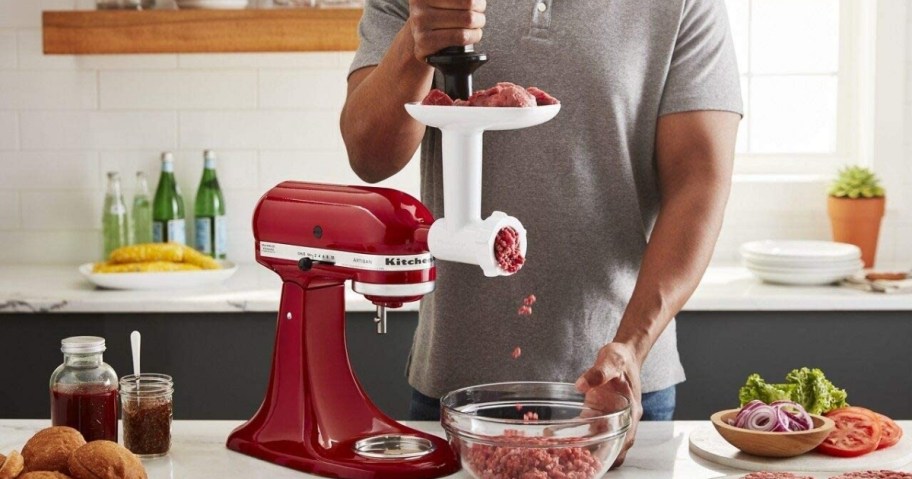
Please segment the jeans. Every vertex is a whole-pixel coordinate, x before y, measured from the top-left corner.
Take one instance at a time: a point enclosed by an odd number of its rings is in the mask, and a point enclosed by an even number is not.
[[[668,421],[672,420],[675,407],[676,393],[676,387],[672,386],[662,390],[642,394],[643,421]],[[409,420],[418,421],[440,421],[440,400],[424,395],[413,388],[409,411]]]

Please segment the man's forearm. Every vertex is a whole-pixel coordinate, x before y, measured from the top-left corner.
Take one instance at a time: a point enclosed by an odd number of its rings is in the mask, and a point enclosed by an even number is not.
[[[406,23],[377,67],[373,68],[361,81],[351,87],[341,118],[341,129],[352,168],[363,179],[370,182],[380,181],[394,174],[406,165],[413,155],[425,131],[425,126],[410,117],[403,107],[406,102],[420,101],[430,88],[434,69],[416,59],[410,25]],[[353,78],[362,74],[360,70],[352,74]]]
[[[722,221],[722,216],[729,191],[730,179],[718,178],[714,181],[683,187],[670,198],[666,198],[646,249],[635,288],[614,340],[632,345],[641,364],[659,336],[682,307],[697,286],[709,262]]]

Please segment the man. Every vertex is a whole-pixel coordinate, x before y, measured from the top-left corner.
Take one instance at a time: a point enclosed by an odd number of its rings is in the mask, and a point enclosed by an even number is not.
[[[741,110],[739,78],[723,0],[491,0],[367,0],[360,28],[361,44],[351,67],[347,100],[340,123],[353,170],[368,183],[383,180],[403,168],[421,144],[422,199],[438,217],[443,213],[440,134],[409,117],[402,104],[421,100],[439,81],[423,59],[447,46],[475,44],[490,60],[475,73],[476,89],[504,81],[542,88],[562,101],[562,110],[554,120],[531,129],[485,133],[483,173],[483,217],[498,209],[519,218],[528,231],[527,263],[515,276],[488,279],[475,266],[438,261],[436,292],[423,301],[407,374],[414,389],[412,419],[434,419],[441,394],[473,384],[515,380],[574,382],[595,408],[604,401],[606,391],[617,391],[630,398],[635,421],[619,465],[634,439],[638,419],[670,420],[674,409],[674,385],[684,380],[673,319],[697,285],[709,261],[720,226],[729,190],[735,138]],[[532,317],[518,317],[515,309],[530,292],[538,297]],[[523,355],[514,361],[510,354],[518,344]]]

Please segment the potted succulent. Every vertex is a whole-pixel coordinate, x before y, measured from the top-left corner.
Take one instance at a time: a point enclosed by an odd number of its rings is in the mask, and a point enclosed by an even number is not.
[[[834,241],[857,245],[861,250],[865,268],[874,266],[881,220],[885,210],[885,192],[875,174],[868,168],[857,166],[841,168],[836,179],[830,186],[828,192],[828,212],[831,222]]]

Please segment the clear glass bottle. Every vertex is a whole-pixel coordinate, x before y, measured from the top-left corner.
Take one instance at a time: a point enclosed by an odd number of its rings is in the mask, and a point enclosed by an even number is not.
[[[136,190],[134,194],[131,214],[133,227],[133,235],[132,244],[138,244],[151,243],[153,239],[152,230],[152,204],[149,195],[148,183],[144,172],[138,171],[136,174]]]
[[[107,258],[113,250],[129,244],[129,237],[130,233],[127,209],[123,197],[119,173],[115,172],[108,172],[108,181],[102,216],[103,244],[103,258]]]
[[[142,458],[162,456],[168,453],[171,443],[171,429],[173,410],[173,377],[163,374],[143,373],[138,376],[128,375],[120,379],[120,391],[122,403],[124,446],[133,453]]]
[[[227,248],[227,227],[225,201],[216,175],[216,153],[207,149],[204,153],[204,169],[195,199],[195,248],[201,252],[217,259],[225,259]]]
[[[185,204],[174,174],[174,158],[172,153],[164,152],[161,156],[162,171],[153,201],[153,242],[174,242],[186,245]]]
[[[118,378],[112,367],[102,361],[105,348],[105,338],[89,336],[78,336],[64,339],[61,343],[61,350],[64,356],[64,361],[52,374],[50,380],[51,414],[52,426],[68,426],[79,430],[87,441],[102,439],[118,442]]]

